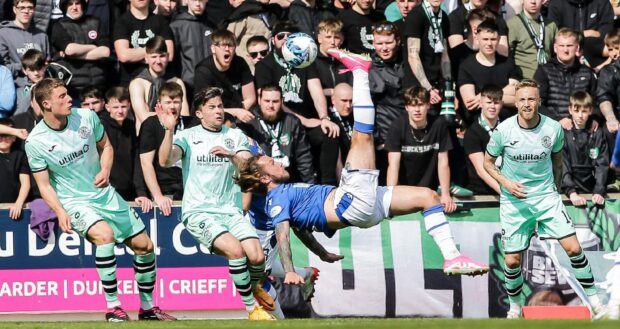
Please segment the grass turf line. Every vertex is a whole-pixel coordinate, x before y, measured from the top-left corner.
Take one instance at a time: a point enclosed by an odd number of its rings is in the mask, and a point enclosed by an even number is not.
[[[490,328],[513,329],[567,329],[572,328],[587,329],[594,328],[617,329],[619,323],[615,321],[604,321],[594,322],[586,320],[517,320],[495,319],[470,320],[454,319],[422,319],[418,318],[382,319],[337,318],[339,319],[313,319],[260,322],[252,322],[245,320],[192,320],[169,322],[157,322],[153,321],[120,323],[115,324],[102,322],[52,322],[48,323],[26,322],[10,322],[0,323],[0,328],[5,329],[21,328],[36,329],[95,329],[104,328],[155,329],[159,328],[166,329],[198,329],[206,328],[210,329],[229,328],[291,328],[295,329],[318,328],[357,329],[385,328],[446,329],[475,329]]]

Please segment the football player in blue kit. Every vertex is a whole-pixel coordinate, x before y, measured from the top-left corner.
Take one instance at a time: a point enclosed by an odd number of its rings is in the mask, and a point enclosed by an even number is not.
[[[255,228],[264,252],[265,260],[265,271],[266,275],[284,279],[285,277],[285,271],[280,262],[276,262],[278,255],[279,248],[275,234],[275,228],[269,215],[265,213],[265,204],[266,196],[253,194],[244,195],[243,207],[247,212],[246,216]],[[315,254],[323,261],[331,263],[338,261],[344,257],[342,256],[328,252],[315,238],[310,231],[303,230],[299,230],[293,227],[294,233],[307,248]],[[280,306],[276,290],[269,279],[265,279],[260,287],[273,299],[272,305],[261,299],[262,294],[255,294],[257,300],[263,308],[279,319],[283,319],[284,315]],[[302,296],[306,302],[311,300],[314,292],[314,285],[319,275],[319,270],[315,267],[299,267],[295,266],[294,271],[304,278],[304,284],[302,287]],[[249,148],[252,155],[260,155],[265,154],[259,144],[254,140],[248,137],[250,147]]]
[[[354,129],[351,141],[351,147],[342,173],[339,187],[313,184],[286,183],[289,177],[288,172],[280,164],[270,157],[262,155],[253,156],[243,165],[235,179],[242,191],[266,195],[265,213],[271,217],[275,228],[281,262],[286,273],[284,282],[288,284],[304,284],[304,278],[294,271],[289,236],[291,226],[301,230],[324,232],[327,237],[332,237],[336,230],[349,226],[367,228],[379,224],[383,219],[423,210],[424,220],[427,232],[431,235],[441,251],[444,258],[443,272],[449,275],[461,274],[468,275],[482,274],[488,272],[488,265],[479,263],[461,254],[455,245],[449,224],[443,212],[443,206],[437,193],[427,188],[410,186],[396,186],[390,187],[378,186],[378,172],[375,165],[375,151],[373,136],[375,109],[371,99],[368,78],[368,71],[371,63],[369,58],[337,49],[332,49],[327,52],[344,64],[354,77],[353,88]]]

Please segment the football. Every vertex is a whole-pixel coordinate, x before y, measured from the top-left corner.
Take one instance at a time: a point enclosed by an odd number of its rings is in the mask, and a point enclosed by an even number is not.
[[[305,68],[312,64],[316,58],[318,50],[317,46],[312,37],[305,33],[300,32],[289,35],[285,43],[282,48],[282,54],[285,61],[292,66],[296,68]]]

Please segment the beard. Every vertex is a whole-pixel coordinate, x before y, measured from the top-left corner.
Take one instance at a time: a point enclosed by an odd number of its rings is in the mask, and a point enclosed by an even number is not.
[[[269,113],[261,112],[261,114],[264,120],[269,123],[276,123],[279,118],[280,112],[281,111],[276,111],[278,112]]]

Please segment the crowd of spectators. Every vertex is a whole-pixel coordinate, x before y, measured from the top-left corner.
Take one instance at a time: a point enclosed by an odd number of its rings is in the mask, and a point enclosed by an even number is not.
[[[616,140],[620,103],[620,27],[618,0],[184,0],[135,0],[121,1],[83,0],[3,0],[0,29],[0,176],[0,203],[11,203],[11,216],[17,218],[25,201],[39,197],[23,153],[23,139],[41,119],[41,111],[31,99],[32,86],[48,75],[65,81],[75,106],[97,111],[116,152],[110,182],[129,201],[153,200],[167,214],[173,201],[183,198],[181,167],[161,168],[155,158],[165,130],[154,113],[165,110],[178,116],[177,132],[197,124],[192,107],[193,94],[209,87],[221,87],[228,125],[238,127],[290,172],[292,181],[336,185],[350,145],[352,126],[352,76],[326,52],[335,47],[371,55],[370,86],[376,110],[375,144],[381,185],[409,184],[441,190],[443,204],[452,204],[452,197],[499,193],[499,186],[481,167],[489,135],[502,120],[515,114],[515,84],[523,78],[532,78],[540,84],[541,113],[559,121],[565,130],[563,190],[576,206],[586,203],[581,194],[593,194],[592,202],[601,203],[607,192],[620,190],[615,171],[620,153]],[[282,48],[290,33],[303,32],[315,37],[319,49],[316,61],[308,68],[292,68],[282,59]],[[454,90],[456,115],[445,115],[442,109]]]

